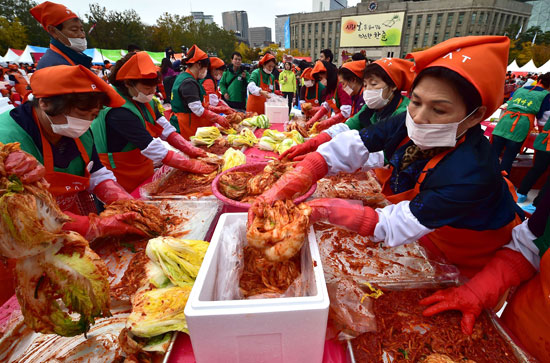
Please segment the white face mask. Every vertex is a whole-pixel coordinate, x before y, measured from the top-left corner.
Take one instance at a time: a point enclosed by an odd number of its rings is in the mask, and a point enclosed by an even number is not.
[[[310,86],[311,88],[314,84],[315,83],[311,80],[306,80],[305,82],[304,80],[304,85],[309,88]]]
[[[325,77],[324,79],[320,79],[320,83],[324,86],[326,87],[327,85],[327,80]]]
[[[69,48],[77,52],[82,52],[87,49],[87,42],[86,38],[68,38],[70,44]]]
[[[343,87],[343,89],[347,94],[351,96],[353,92],[353,87],[352,89],[349,85],[345,85],[347,86]]]
[[[266,74],[271,74],[272,72],[272,70],[270,70],[264,67],[263,70]]]
[[[138,92],[138,94],[137,96],[133,96],[132,99],[137,102],[144,103],[149,103],[153,98],[154,94],[146,95],[141,92],[135,88],[133,89]]]
[[[477,108],[464,118],[458,122],[446,124],[419,124],[415,123],[411,116],[408,108],[407,107],[406,116],[406,125],[409,138],[422,150],[430,149],[436,147],[455,147],[457,139],[463,135],[457,135],[457,131],[460,124],[470,117],[473,113],[477,112]],[[463,134],[467,131],[466,129]]]
[[[50,122],[51,126],[53,132],[59,135],[64,136],[71,138],[78,138],[84,134],[90,127],[93,120],[91,121],[74,117],[68,115],[64,115],[67,120],[67,124],[54,124],[48,115],[46,113],[46,116]]]
[[[389,100],[382,97],[385,88],[370,90],[366,89],[363,93],[363,98],[368,108],[376,110],[382,108],[388,104]]]

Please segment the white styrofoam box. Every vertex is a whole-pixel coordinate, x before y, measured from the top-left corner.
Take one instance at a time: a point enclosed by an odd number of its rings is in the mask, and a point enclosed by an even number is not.
[[[288,122],[289,118],[289,110],[288,105],[271,104],[265,103],[265,113],[271,123],[283,123]]]
[[[300,297],[236,300],[213,301],[219,258],[223,258],[220,251],[222,233],[226,227],[236,222],[246,220],[247,213],[228,213],[221,216],[185,308],[185,314],[195,357],[197,363],[221,362],[226,363],[313,363],[322,362],[329,305],[329,300],[315,234],[311,226],[308,236],[308,242],[303,245],[311,261],[307,261],[313,268],[315,282],[310,285],[310,296]]]

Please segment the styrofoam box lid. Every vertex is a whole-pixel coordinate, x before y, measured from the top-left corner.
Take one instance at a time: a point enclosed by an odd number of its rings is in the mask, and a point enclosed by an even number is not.
[[[230,225],[237,220],[247,220],[247,213],[227,213],[221,215],[210,244],[189,297],[185,310],[185,315],[190,317],[195,316],[206,316],[211,315],[215,316],[241,314],[245,313],[248,315],[257,313],[311,310],[328,310],[329,300],[316,238],[312,226],[308,234],[308,243],[303,246],[309,250],[312,261],[315,279],[315,284],[312,290],[315,295],[302,297],[275,298],[259,299],[212,301],[217,271],[217,264],[219,249],[219,241],[226,225]]]

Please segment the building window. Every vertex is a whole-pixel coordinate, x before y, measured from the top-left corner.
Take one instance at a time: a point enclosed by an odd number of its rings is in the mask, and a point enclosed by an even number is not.
[[[471,16],[471,23],[472,25],[475,24],[477,13],[475,12],[473,12]]]
[[[413,46],[416,47],[417,47],[418,43],[418,37],[417,33],[414,37],[414,41]]]
[[[431,23],[432,15],[433,14],[428,14],[427,16],[426,23],[426,27],[429,27]]]
[[[455,37],[459,37],[461,35],[459,30],[457,30],[455,34]]]
[[[404,38],[404,44],[407,45],[408,45],[409,41],[409,34],[406,34]]]
[[[408,16],[407,19],[407,28],[410,28],[412,24],[412,16]]]
[[[340,22],[338,22],[340,21],[336,22],[336,32],[339,33],[340,31]]]
[[[438,39],[439,35],[437,31],[435,34],[434,32],[434,36],[433,40],[432,45],[436,45],[438,43]]]
[[[315,34],[318,34],[319,29],[318,28],[318,23],[315,23]]]
[[[308,26],[308,34],[311,34],[311,23],[309,23]]]
[[[305,24],[302,24],[301,27],[301,31],[302,35],[305,34]]]
[[[312,48],[311,47],[311,38],[309,38],[308,41],[308,49]]]
[[[481,12],[478,20],[479,24],[482,24],[484,21],[484,17],[485,19],[486,14],[485,12]]]
[[[329,22],[328,25],[328,32],[331,33],[332,33],[332,22]]]
[[[326,32],[325,31],[325,23],[322,23],[321,28],[322,33]]]
[[[436,20],[436,25],[439,26],[441,25],[443,15],[442,14],[438,14]]]
[[[447,27],[448,27],[452,26],[453,18],[454,13],[449,13],[447,19]]]
[[[426,47],[428,43],[428,33],[427,31],[424,35],[422,46],[422,47]]]
[[[446,31],[444,35],[444,39],[442,40],[448,40],[450,38],[450,34],[449,31]]]
[[[301,49],[305,49],[305,39],[302,39],[301,45]]]
[[[495,13],[493,18],[493,22],[492,25],[494,26],[496,25],[496,21],[498,16],[498,13]]]
[[[325,42],[324,38],[322,39],[321,40],[321,49],[325,49]]]
[[[417,15],[416,18],[416,27],[419,27],[421,24],[422,19],[423,15]]]
[[[332,43],[332,38],[328,38],[328,42],[327,46],[330,50],[331,49]]]
[[[458,22],[458,24],[459,26],[463,24],[465,14],[466,13],[463,12],[459,13]]]

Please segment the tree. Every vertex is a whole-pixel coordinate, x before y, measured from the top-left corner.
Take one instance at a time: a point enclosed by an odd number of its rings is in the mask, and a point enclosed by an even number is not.
[[[237,45],[235,51],[239,52],[242,56],[242,61],[245,63],[251,63],[259,59],[259,57],[261,50],[260,48],[250,48],[246,43],[242,42]]]
[[[8,48],[24,49],[28,42],[28,37],[25,26],[20,22],[18,18],[15,18],[10,21],[5,16],[0,16],[0,53],[3,54],[7,51]]]
[[[15,21],[16,18],[26,30],[27,37],[26,44],[48,47],[50,40],[50,36],[30,13],[30,9],[37,5],[36,1],[28,0],[2,0],[0,3],[0,14],[9,21]],[[12,44],[9,47],[15,48],[16,46]]]

